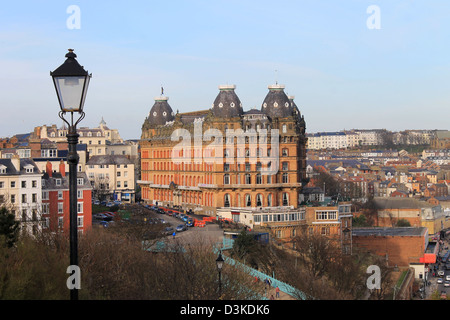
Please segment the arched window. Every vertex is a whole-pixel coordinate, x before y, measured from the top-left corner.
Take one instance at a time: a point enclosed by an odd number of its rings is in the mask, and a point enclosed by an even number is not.
[[[229,194],[225,194],[224,199],[224,207],[230,207],[231,205],[230,199],[230,195]]]
[[[245,206],[250,207],[251,207],[251,198],[250,194],[246,194],[245,197]]]
[[[288,193],[283,193],[282,196],[282,205],[285,206],[289,206],[289,197]]]
[[[261,194],[257,194],[256,197],[256,206],[261,207],[263,204],[263,198]]]
[[[267,203],[268,207],[271,207],[272,205],[272,194],[268,194],[267,199]]]

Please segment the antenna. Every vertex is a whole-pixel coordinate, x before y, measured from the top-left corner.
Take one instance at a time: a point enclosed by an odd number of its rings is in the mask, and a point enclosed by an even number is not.
[[[161,86],[161,96],[165,95],[164,94],[164,90],[162,84]]]
[[[277,74],[278,70],[275,70],[275,81],[276,85],[278,85],[277,76]]]

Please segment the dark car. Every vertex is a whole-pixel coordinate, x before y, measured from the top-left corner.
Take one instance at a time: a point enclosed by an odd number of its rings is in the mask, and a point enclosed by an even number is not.
[[[173,227],[166,227],[164,231],[164,234],[168,235],[172,235],[174,232],[174,231]]]
[[[112,219],[113,218],[109,216],[101,213],[96,213],[98,214],[94,214],[93,217],[96,220],[107,221],[111,221]]]
[[[176,231],[179,232],[186,231],[187,229],[186,225],[182,224],[181,224],[177,226]]]

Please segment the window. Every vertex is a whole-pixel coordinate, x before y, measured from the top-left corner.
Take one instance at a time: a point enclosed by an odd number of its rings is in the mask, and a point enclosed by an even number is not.
[[[46,204],[42,204],[42,213],[44,214],[48,214],[49,212],[49,205],[47,202]]]
[[[84,185],[84,179],[82,178],[77,178],[77,185]]]
[[[287,132],[287,128],[286,124],[283,124],[282,127],[282,133],[286,133]]]
[[[60,191],[59,189],[58,194],[58,199],[63,199],[63,191]]]
[[[229,174],[225,174],[224,177],[224,184],[226,184],[226,185],[230,184],[230,176]]]
[[[230,201],[230,196],[229,194],[225,194],[224,199],[224,207],[229,207],[231,206]]]
[[[120,177],[121,176],[121,172],[119,171],[117,171],[117,177]]]
[[[288,177],[288,173],[283,173],[282,176],[282,183],[288,183],[289,181]]]
[[[288,171],[289,169],[289,163],[287,162],[283,162],[282,165],[282,170],[284,171]]]
[[[256,206],[261,207],[263,204],[263,199],[261,194],[257,194],[256,199]]]
[[[289,149],[286,148],[282,149],[282,155],[283,157],[287,157],[288,155],[288,150]]]
[[[245,174],[245,184],[251,184],[251,175],[249,174]]]
[[[82,199],[83,197],[83,190],[77,190],[77,197],[78,199]]]
[[[117,188],[121,188],[121,182],[119,181],[117,181]]]
[[[260,173],[259,172],[256,176],[256,184],[261,184],[262,182],[262,177]]]
[[[36,188],[37,186],[37,182],[38,181],[34,180],[32,182],[32,188]]]
[[[32,203],[36,203],[37,201],[37,195],[38,194],[34,193],[32,195]]]
[[[56,186],[60,186],[61,184],[61,179],[55,179],[55,184]]]
[[[78,216],[77,219],[77,227],[79,228],[83,228],[84,224],[84,217],[82,216]]]
[[[128,186],[128,181],[124,181],[124,186],[122,187],[127,188]]]
[[[12,199],[10,201],[12,202],[10,203],[15,203],[15,199],[16,199],[15,195],[11,195],[10,199]]]
[[[15,188],[15,181],[11,181],[11,185],[10,183],[11,188]]]
[[[248,207],[252,206],[251,205],[251,196],[248,194],[246,194],[245,197],[245,205]]]
[[[272,194],[268,194],[267,199],[267,204],[270,208],[272,205]]]
[[[22,181],[21,183],[21,187],[24,188],[26,188],[26,181]]]
[[[284,206],[288,206],[289,204],[289,198],[288,193],[283,193],[282,196],[282,205]]]
[[[78,202],[77,205],[77,213],[83,213],[83,202]]]
[[[58,217],[58,228],[63,228],[63,217]]]
[[[20,202],[25,203],[27,202],[27,195],[26,194],[22,194],[22,201]]]
[[[60,202],[58,204],[58,214],[62,214],[63,212],[63,204],[64,203]]]

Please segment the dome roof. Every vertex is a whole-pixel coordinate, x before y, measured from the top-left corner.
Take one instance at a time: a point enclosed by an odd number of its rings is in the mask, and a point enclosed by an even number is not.
[[[264,100],[261,109],[261,111],[267,114],[270,118],[285,117],[292,116],[294,109],[293,105],[284,91],[285,86],[276,84],[277,85],[271,85],[268,87],[269,91]]]
[[[150,125],[165,125],[167,121],[172,121],[175,119],[174,114],[172,109],[168,103],[168,97],[161,96],[155,98],[155,102],[153,106],[150,111],[148,118],[148,121]]]
[[[243,114],[242,104],[240,100],[234,91],[236,87],[235,85],[222,85],[218,87],[220,91],[215,100],[212,106],[213,115],[216,117],[221,117],[228,118],[240,116]]]

